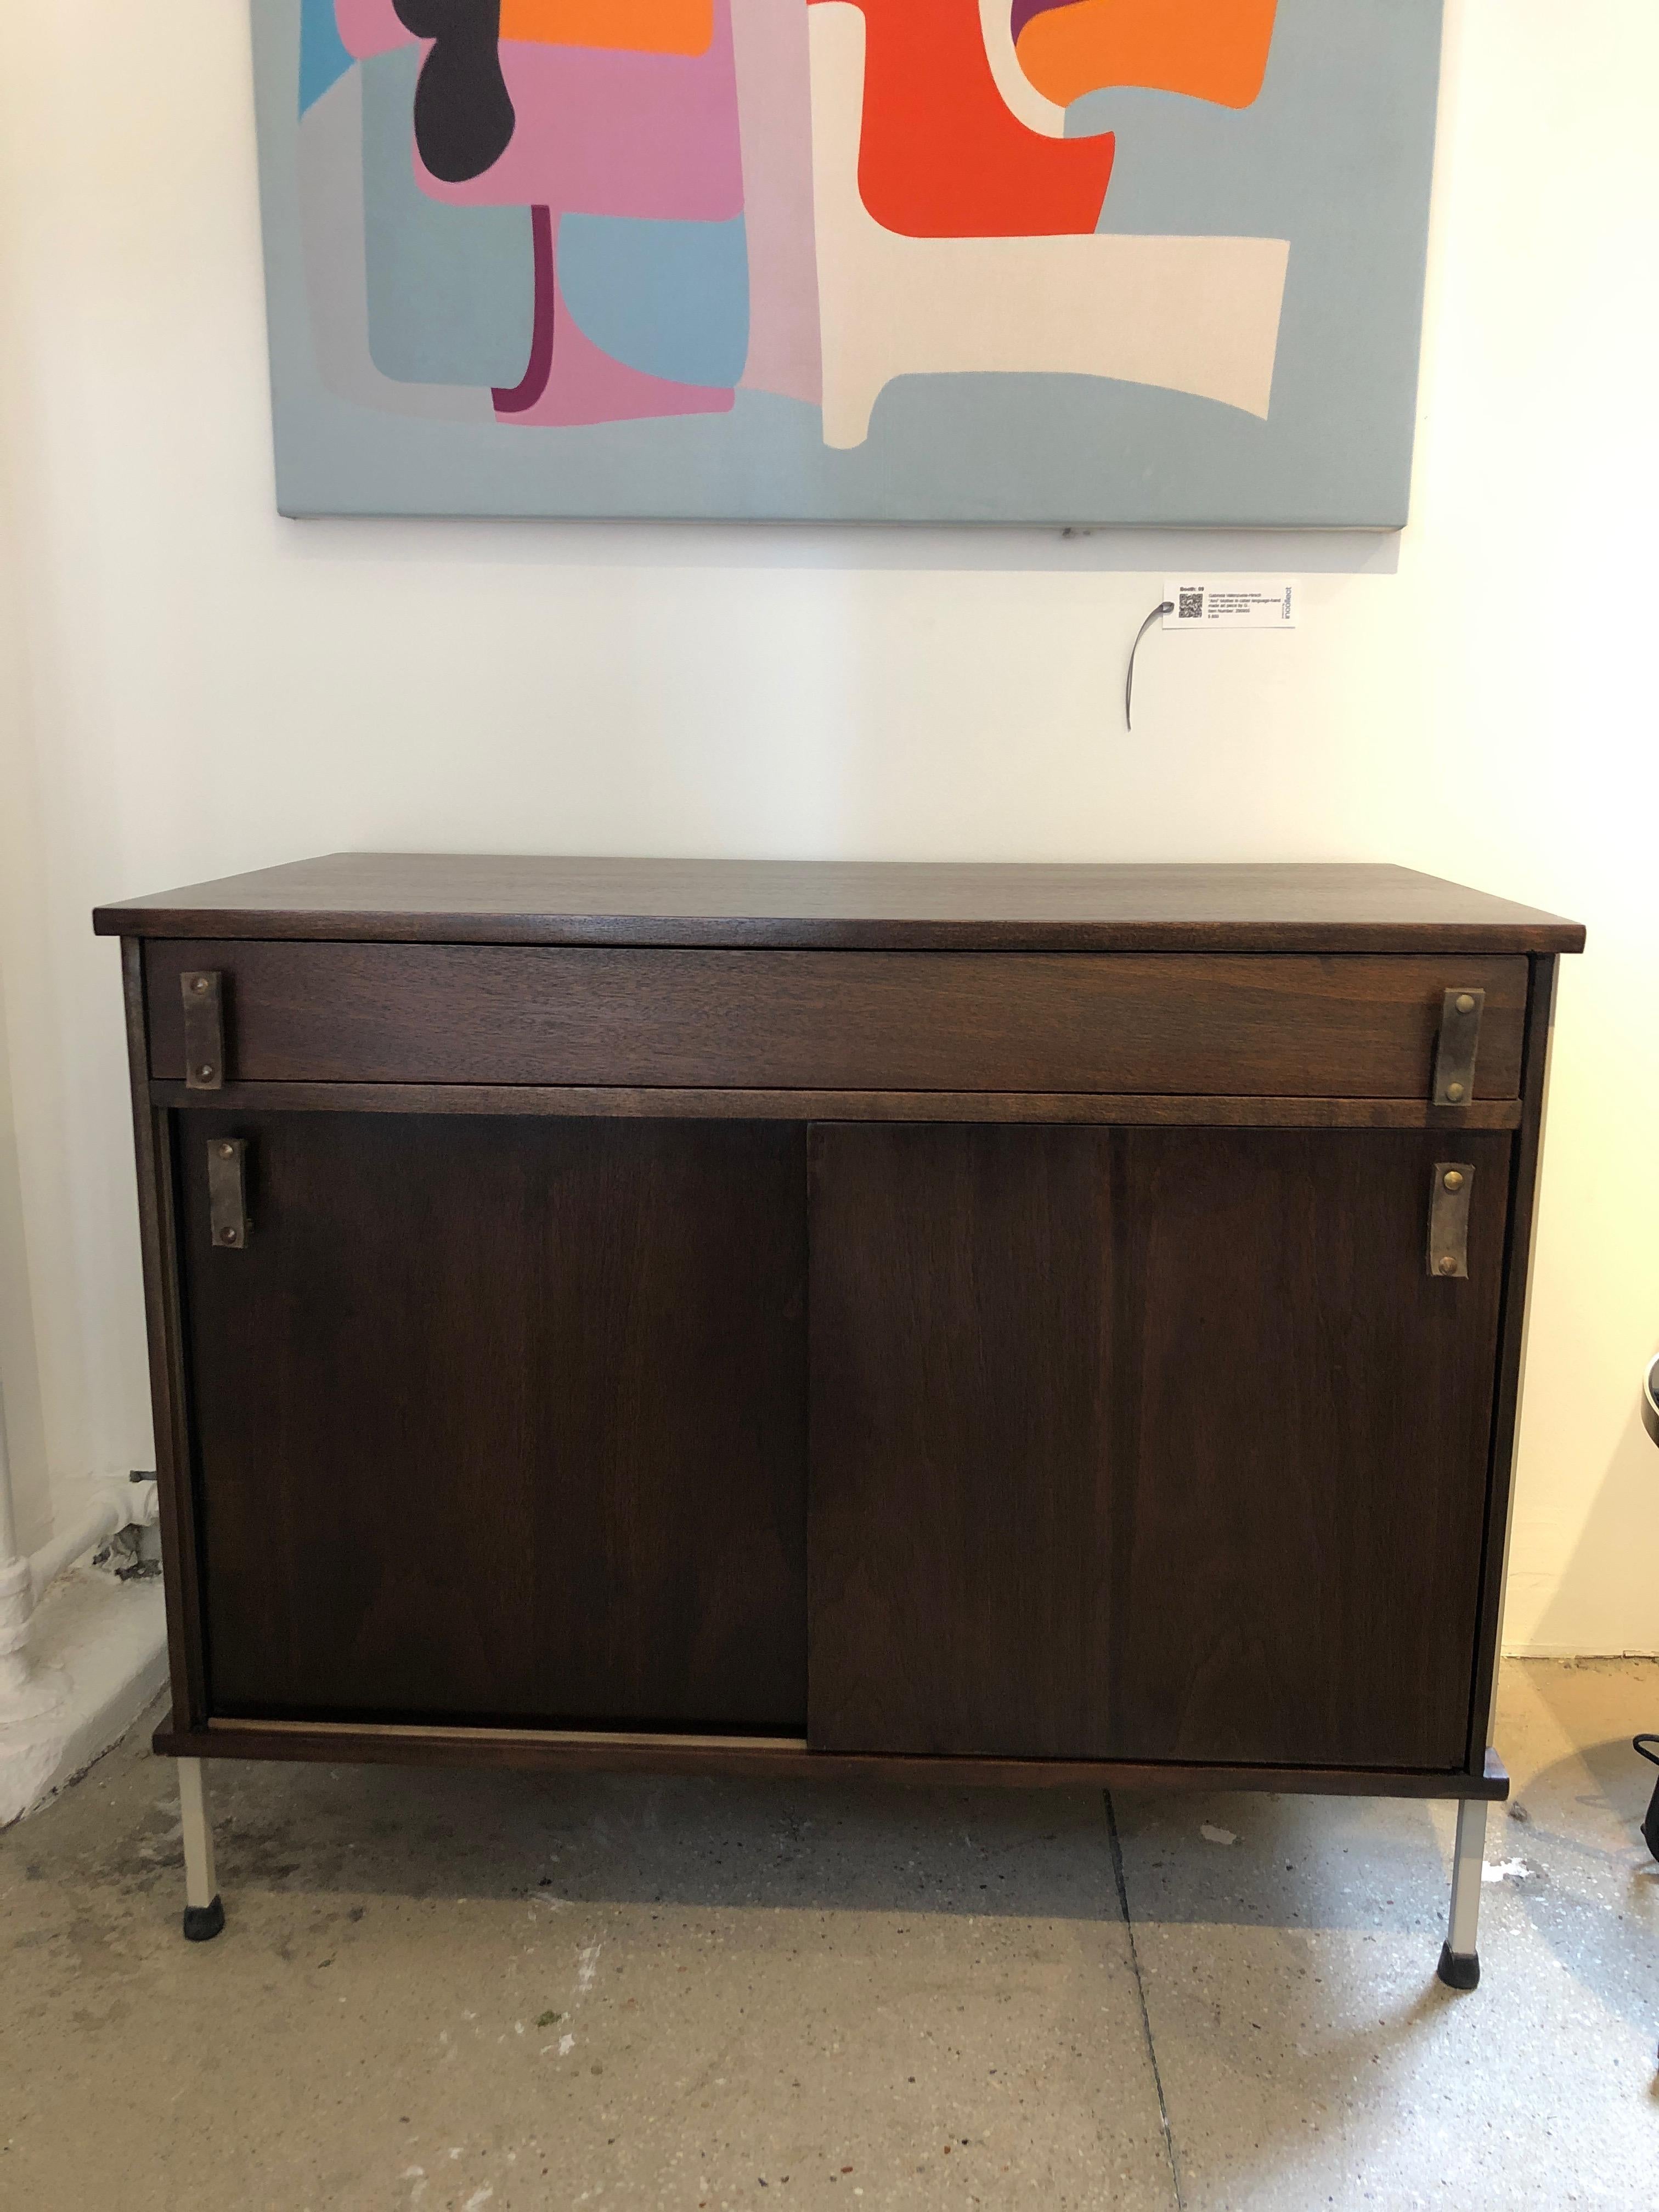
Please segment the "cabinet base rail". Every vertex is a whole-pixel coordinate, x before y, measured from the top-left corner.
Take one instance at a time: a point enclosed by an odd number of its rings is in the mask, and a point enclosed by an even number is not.
[[[196,1731],[174,1729],[170,1716],[155,1733],[154,1750],[178,1761],[185,1869],[185,1936],[206,1941],[223,1929],[203,1762],[214,1758],[678,1773],[729,1773],[774,1778],[830,1777],[950,1786],[1195,1788],[1457,1799],[1458,1808],[1448,1933],[1437,1968],[1440,1979],[1456,1990],[1474,1990],[1480,1981],[1477,1932],[1487,1804],[1507,1797],[1510,1777],[1489,1747],[1480,1774],[1380,1770],[866,1754],[814,1751],[799,1737],[724,1736],[319,1722],[213,1720]]]
[[[584,1770],[669,1774],[738,1774],[757,1778],[857,1778],[927,1785],[1032,1788],[1200,1789],[1503,1802],[1510,1792],[1508,1771],[1490,1748],[1479,1771],[1352,1766],[847,1752],[811,1747],[805,1736],[215,1717],[196,1729],[176,1727],[169,1715],[154,1733],[153,1747],[162,1757]]]

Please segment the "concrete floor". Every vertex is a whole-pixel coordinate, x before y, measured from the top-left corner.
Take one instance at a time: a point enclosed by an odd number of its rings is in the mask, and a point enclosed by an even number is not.
[[[1434,1979],[1446,1894],[1450,1808],[1402,1802],[1175,1795],[1116,1801],[1131,1924],[1121,1915],[1103,1798],[222,1765],[213,1771],[227,1933],[205,1947],[180,1940],[179,1832],[170,1769],[146,1755],[148,1722],[62,1799],[0,1836],[0,2204],[39,2212],[523,2212],[566,2207],[1651,2207],[1659,2201],[1659,1875],[1636,1829],[1653,1778],[1625,1740],[1659,1723],[1659,1664],[1510,1664],[1498,1739],[1518,1785],[1488,1837],[1480,1990],[1457,1997]]]

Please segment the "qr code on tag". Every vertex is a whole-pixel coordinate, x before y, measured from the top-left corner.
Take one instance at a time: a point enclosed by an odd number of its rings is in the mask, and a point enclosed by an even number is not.
[[[1203,620],[1204,591],[1201,586],[1190,589],[1182,588],[1178,593],[1177,620]]]

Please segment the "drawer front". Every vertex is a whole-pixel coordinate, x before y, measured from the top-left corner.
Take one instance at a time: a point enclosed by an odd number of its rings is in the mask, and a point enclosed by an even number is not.
[[[227,1072],[231,1080],[1012,1091],[1426,1099],[1443,994],[1449,988],[1485,990],[1475,1095],[1492,1099],[1517,1095],[1528,977],[1525,957],[1065,954],[696,951],[165,939],[145,946],[152,1075],[179,1081],[185,1072],[180,973],[210,969],[223,976]]]

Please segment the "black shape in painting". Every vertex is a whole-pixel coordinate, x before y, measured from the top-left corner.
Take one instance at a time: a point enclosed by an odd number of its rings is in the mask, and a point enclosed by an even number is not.
[[[449,184],[466,182],[491,167],[512,141],[516,118],[501,70],[498,51],[500,0],[393,0],[398,17],[415,36],[434,41],[417,81],[414,106],[414,131],[421,159],[433,176]]]

